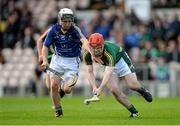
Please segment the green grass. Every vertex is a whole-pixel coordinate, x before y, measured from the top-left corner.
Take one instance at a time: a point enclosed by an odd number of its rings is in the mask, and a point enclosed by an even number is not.
[[[64,113],[63,118],[58,119],[54,117],[54,112],[51,107],[52,105],[51,101],[49,97],[37,98],[27,97],[21,98],[23,97],[5,97],[0,99],[0,125],[101,125],[140,125],[138,124],[145,125],[176,125],[180,124],[180,98],[167,98],[165,99],[155,98],[152,103],[148,103],[141,97],[131,97],[129,98],[134,105],[138,110],[140,114],[140,117],[136,119],[130,119],[129,117],[130,113],[121,105],[118,104],[113,97],[105,97],[101,98],[101,101],[97,103],[93,103],[87,106],[83,104],[84,97],[65,97],[62,102]]]

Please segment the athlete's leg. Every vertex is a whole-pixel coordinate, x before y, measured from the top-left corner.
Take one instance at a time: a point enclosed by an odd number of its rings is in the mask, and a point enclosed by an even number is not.
[[[51,75],[50,77],[51,87],[50,93],[52,101],[53,102],[56,114],[56,115],[54,116],[59,117],[63,115],[61,106],[60,102],[60,98],[58,90],[59,90],[60,79],[55,75]]]
[[[138,112],[135,107],[131,104],[127,97],[122,91],[119,85],[118,84],[119,80],[118,82],[118,78],[117,76],[113,76],[110,81],[107,85],[107,87],[119,103],[120,103],[131,112],[131,116],[133,117],[137,116],[136,117],[138,116]]]
[[[63,97],[65,93],[70,93],[72,89],[77,80],[74,83],[74,78],[73,80],[69,79],[71,78],[78,75],[79,70],[79,66],[78,57],[69,58],[65,57],[62,57],[57,55],[53,55],[50,65],[50,69],[51,68],[56,71],[62,76],[63,76],[63,80],[58,77],[57,75],[53,74],[51,75],[54,75],[50,77],[51,81],[51,97],[55,107],[56,115],[58,117],[62,115],[62,113],[61,104],[59,103],[61,98],[59,96],[59,92],[57,91],[61,91],[60,92],[61,97]],[[73,84],[72,84],[68,81],[72,81]]]
[[[50,77],[50,73],[46,73],[45,82],[46,86],[46,88],[47,86],[49,93],[51,88]],[[63,98],[65,94],[63,90],[62,89],[63,86],[59,86],[65,84],[61,81],[61,84],[58,84],[59,88],[58,91],[61,98]]]
[[[152,96],[149,92],[148,90],[141,86],[141,85],[137,79],[137,77],[135,73],[131,73],[124,76],[124,77],[127,84],[130,89],[131,87],[131,89],[136,91],[142,95],[146,100],[146,101],[151,102],[152,102]]]

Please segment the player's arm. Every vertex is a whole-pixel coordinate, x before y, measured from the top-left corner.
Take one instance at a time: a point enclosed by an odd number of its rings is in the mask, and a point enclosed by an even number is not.
[[[42,69],[47,69],[45,68],[49,65],[48,62],[48,48],[47,47],[43,45],[42,51],[42,55],[43,61],[42,66],[41,64]]]
[[[42,53],[43,41],[45,38],[49,30],[50,29],[47,30],[39,37],[37,41],[38,55],[39,63],[43,62],[42,61]]]
[[[48,49],[50,45],[51,45],[53,41],[52,42],[53,36],[53,28],[51,28],[48,33],[44,43],[43,42],[42,53],[42,57],[43,61],[42,66],[41,64],[42,69],[46,69],[49,64],[48,63]]]
[[[88,51],[88,53],[89,51],[91,55],[92,54],[90,48],[88,40],[84,37],[79,40],[82,42],[83,46],[82,47]]]
[[[87,65],[87,74],[88,80],[93,90],[94,93],[94,89],[95,91],[97,88],[95,77],[93,70],[93,65]]]
[[[106,84],[107,86],[107,84],[110,80],[111,76],[112,78],[112,72],[113,74],[114,67],[110,66],[112,67],[108,66],[105,68],[105,70],[104,75],[101,83],[97,91],[97,94],[98,96],[103,89]]]
[[[75,25],[73,25],[77,32],[77,35],[80,40],[82,44],[82,48],[86,49],[86,50],[92,54],[90,48],[89,43],[88,45],[89,42],[88,41],[81,31],[80,28]]]
[[[74,24],[74,28],[77,30],[77,34],[80,39],[80,40],[82,44],[82,48],[86,49],[89,53],[90,51],[90,53],[92,57],[92,59],[101,64],[103,64],[103,61],[99,58],[94,57],[90,48],[89,42],[86,38],[82,33],[80,29],[76,26]]]

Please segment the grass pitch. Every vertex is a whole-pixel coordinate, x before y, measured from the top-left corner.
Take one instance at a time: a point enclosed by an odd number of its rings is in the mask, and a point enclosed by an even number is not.
[[[62,101],[62,103],[64,114],[63,118],[54,118],[54,111],[51,107],[53,106],[49,97],[41,97],[36,98],[28,97],[5,97],[0,99],[0,125],[141,125],[180,125],[180,97],[172,98],[168,98],[162,99],[158,98],[154,98],[154,100],[152,103],[148,103],[141,97],[130,97],[129,99],[138,110],[140,115],[140,117],[136,119],[129,118],[130,113],[121,105],[118,104],[113,97],[103,97],[100,102],[94,103],[89,104],[91,105],[83,105],[83,101],[86,97],[65,97]]]

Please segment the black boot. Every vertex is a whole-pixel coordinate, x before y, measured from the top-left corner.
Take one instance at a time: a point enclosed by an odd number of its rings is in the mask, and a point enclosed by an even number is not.
[[[144,97],[146,101],[151,102],[152,102],[152,96],[148,90],[143,87],[142,87],[136,91],[138,92]]]
[[[55,117],[58,117],[59,118],[63,116],[63,112],[62,107],[59,107],[55,109]]]

